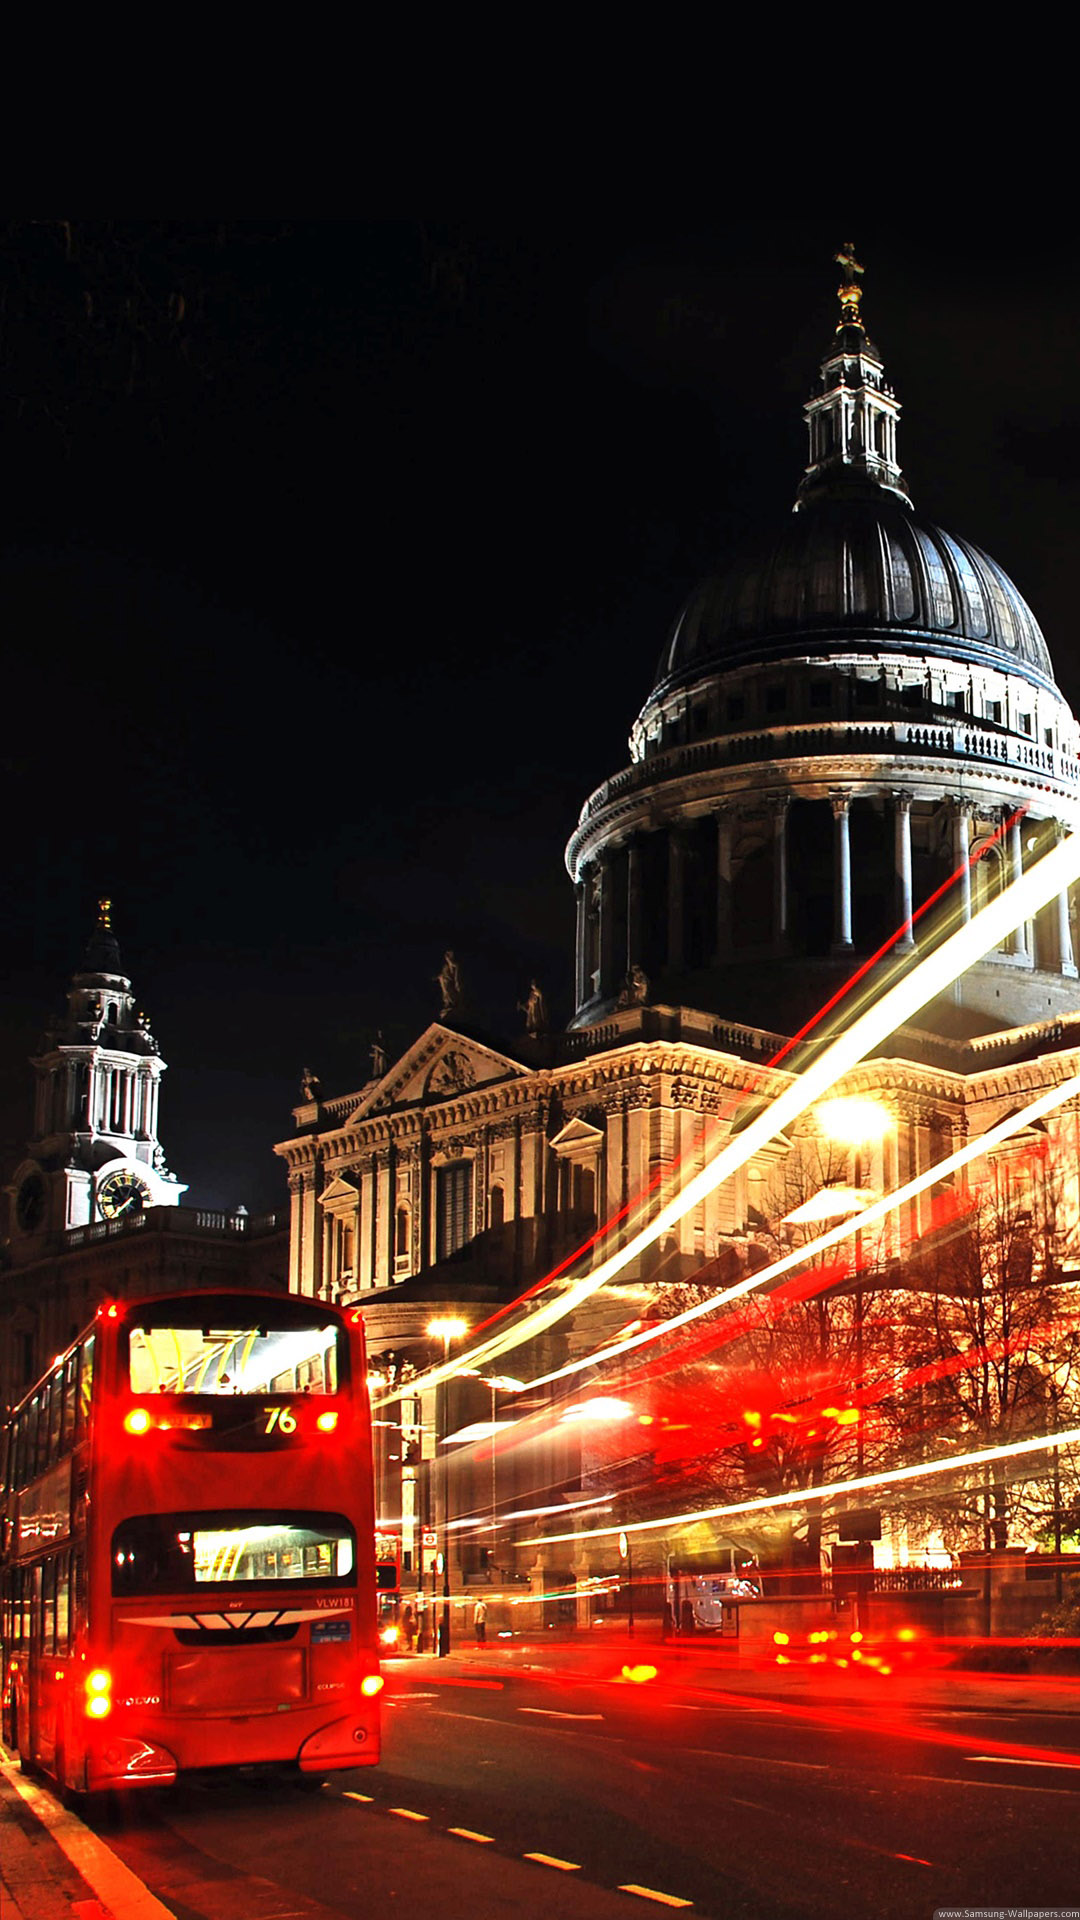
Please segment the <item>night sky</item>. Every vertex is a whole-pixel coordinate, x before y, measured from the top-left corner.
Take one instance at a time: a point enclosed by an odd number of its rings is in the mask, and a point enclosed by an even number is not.
[[[29,1054],[76,966],[101,893],[110,893],[123,957],[168,1063],[160,1128],[169,1163],[199,1205],[281,1205],[285,1186],[271,1143],[289,1135],[301,1068],[310,1065],[330,1094],[362,1085],[377,1028],[393,1057],[436,1015],[442,950],[455,947],[475,1028],[509,1039],[522,1028],[516,1008],[535,972],[559,1021],[569,1016],[574,915],[562,849],[588,791],[626,761],[626,737],[683,594],[756,527],[787,514],[805,458],[801,405],[833,326],[842,215],[830,223],[681,231],[610,225],[451,226],[434,223],[10,223],[1,229],[0,400],[3,409],[4,961],[0,1138],[8,1167],[28,1129]],[[1014,579],[1044,626],[1066,696],[1080,701],[1074,568],[1080,509],[1080,252],[1041,257],[1035,297],[1022,237],[929,252],[924,232],[862,224],[853,234],[867,270],[864,315],[904,407],[900,455],[917,506],[988,550]]]

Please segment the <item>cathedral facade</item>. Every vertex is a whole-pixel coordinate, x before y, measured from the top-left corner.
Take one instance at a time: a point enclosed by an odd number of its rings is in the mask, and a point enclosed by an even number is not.
[[[920,939],[969,918],[1057,840],[1080,827],[1080,729],[1056,685],[1048,646],[1029,607],[995,560],[915,511],[898,460],[899,403],[861,316],[861,269],[844,255],[839,320],[805,410],[810,449],[791,515],[693,592],[663,649],[655,683],[630,731],[630,760],[587,798],[565,854],[577,902],[573,1017],[565,1033],[546,1033],[537,992],[524,1041],[498,1045],[465,1024],[444,987],[444,1012],[389,1069],[379,1057],[367,1084],[325,1100],[311,1087],[279,1152],[289,1171],[291,1289],[363,1304],[375,1364],[398,1383],[439,1355],[428,1322],[450,1313],[472,1330],[572,1257],[575,1274],[604,1257],[591,1238],[602,1223],[653,1210],[731,1136],[749,1100],[783,1090],[792,1073],[777,1057],[806,1021],[900,928],[878,977],[918,952]],[[841,1175],[856,1192],[882,1194],[910,1179],[1077,1069],[1080,1053],[1074,900],[1064,891],[855,1069],[835,1091],[873,1103],[886,1118],[876,1137],[845,1147]],[[731,1257],[745,1262],[775,1219],[785,1160],[816,1136],[813,1113],[698,1205],[588,1310],[545,1337],[521,1370],[537,1378]],[[431,1396],[400,1400],[400,1430],[388,1423],[380,1454],[380,1508],[418,1579],[433,1563],[432,1504],[422,1465],[460,1420],[483,1421],[485,1383],[461,1379],[450,1415],[437,1420]],[[931,1187],[885,1225],[874,1258],[883,1271],[938,1229],[944,1196]],[[1050,1128],[1061,1219],[1078,1217],[1076,1114],[1070,1105]],[[592,1565],[566,1548],[528,1560],[538,1591],[567,1591]],[[454,1565],[466,1583],[522,1566],[464,1541]],[[462,1468],[457,1511],[484,1507],[483,1473]],[[558,1481],[549,1460],[513,1484],[518,1500]]]

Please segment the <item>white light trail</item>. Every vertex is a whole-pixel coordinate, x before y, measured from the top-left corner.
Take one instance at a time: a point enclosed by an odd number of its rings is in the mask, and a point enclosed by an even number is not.
[[[533,1388],[551,1383],[618,1357],[660,1338],[734,1300],[759,1289],[788,1272],[808,1264],[814,1257],[865,1231],[893,1211],[1080,1093],[1080,1072],[1040,1094],[1029,1103],[901,1187],[890,1192],[849,1219],[742,1280],[662,1322],[656,1323],[631,1337],[591,1353],[527,1383]]]
[[[635,1236],[588,1274],[542,1305],[531,1305],[521,1322],[377,1399],[376,1407],[449,1379],[466,1361],[480,1366],[530,1340],[571,1313],[633,1261],[834,1085],[841,1077],[969,967],[1080,877],[1080,835],[1072,835],[1058,844],[878,997],[696,1174]]]
[[[518,1542],[520,1546],[549,1544],[656,1531],[755,1512],[809,1504],[848,1494],[945,1474],[1003,1459],[1080,1443],[1080,1427],[951,1457],[940,1461],[919,1463],[839,1482],[741,1502],[665,1516],[658,1519],[524,1539]]]

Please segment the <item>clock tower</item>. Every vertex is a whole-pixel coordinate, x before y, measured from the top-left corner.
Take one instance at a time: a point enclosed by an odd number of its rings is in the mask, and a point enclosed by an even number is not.
[[[67,996],[67,1010],[32,1061],[36,1082],[33,1138],[11,1184],[11,1252],[19,1263],[39,1256],[45,1242],[68,1229],[132,1217],[147,1208],[177,1205],[186,1188],[168,1171],[157,1135],[160,1078],[165,1068],[145,1014],[137,1011],[129,977],[124,976],[107,900],[100,901],[98,921]]]

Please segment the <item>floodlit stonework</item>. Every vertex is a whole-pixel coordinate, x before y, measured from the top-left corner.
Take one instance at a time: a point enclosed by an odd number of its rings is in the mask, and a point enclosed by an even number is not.
[[[600,1260],[590,1236],[645,1195],[646,1215],[737,1130],[749,1102],[787,1085],[790,1065],[768,1065],[792,1035],[899,926],[905,931],[874,977],[886,980],[951,920],[965,921],[1080,819],[1080,729],[1055,684],[1048,648],[1032,613],[996,561],[915,513],[897,459],[898,406],[850,285],[806,413],[811,453],[790,519],[693,593],[664,648],[655,685],[630,732],[630,761],[587,799],[565,855],[579,908],[570,1030],[495,1043],[450,1008],[396,1062],[353,1093],[301,1102],[294,1136],[279,1145],[291,1192],[290,1285],[295,1291],[363,1303],[374,1364],[396,1385],[437,1358],[427,1321],[450,1310],[475,1327],[577,1251],[575,1274]],[[870,1097],[889,1118],[881,1139],[848,1153],[841,1173],[857,1188],[881,1193],[909,1179],[1080,1066],[1075,904],[1063,893],[844,1080],[835,1092]],[[595,1302],[506,1361],[530,1381],[656,1307],[666,1290],[751,1262],[776,1229],[777,1193],[821,1132],[812,1113],[693,1210]],[[401,1536],[412,1583],[434,1563],[421,1537],[444,1512],[436,1436],[495,1415],[496,1390],[468,1377],[449,1384],[449,1411],[430,1394],[407,1396],[379,1431],[379,1513]],[[596,1463],[563,1439],[512,1454],[492,1498],[487,1452],[461,1445],[448,1467],[450,1512],[479,1514],[566,1495]],[[552,1618],[587,1612],[582,1583],[610,1568],[610,1549],[487,1550],[480,1530],[453,1547],[455,1582],[529,1580]],[[1057,1264],[1065,1281],[1076,1265],[1077,1117],[1072,1103],[1034,1141],[1052,1156]],[[901,1262],[939,1231],[951,1199],[931,1188],[891,1220],[874,1241],[875,1283],[897,1284]],[[976,1188],[1031,1162],[1030,1133],[967,1176]],[[520,1403],[543,1429],[544,1391]],[[930,918],[917,908],[958,874]]]

